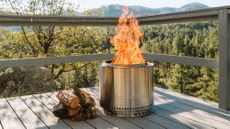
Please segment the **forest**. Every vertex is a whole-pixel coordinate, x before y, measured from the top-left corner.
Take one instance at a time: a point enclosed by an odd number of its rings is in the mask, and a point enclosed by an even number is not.
[[[13,31],[6,28],[1,28],[0,33],[0,59],[13,58],[40,57],[75,55],[80,55],[98,53],[113,53],[114,49],[110,43],[110,38],[114,35],[115,27],[110,27],[106,26],[102,27],[84,26],[19,26],[19,31]],[[0,97],[5,97],[39,93],[70,88],[74,86],[85,87],[98,86],[98,69],[101,62],[99,61],[90,62],[63,64],[46,65],[41,67],[17,67],[0,69]],[[141,30],[145,33],[141,41],[141,47],[143,52],[174,55],[218,59],[217,33],[218,33],[217,27],[218,23],[215,21],[208,22],[186,23],[175,24],[149,25],[141,26]],[[154,73],[154,86],[160,87],[193,96],[212,101],[218,101],[217,95],[218,83],[218,70],[201,67],[196,67],[170,63],[163,63],[155,62]],[[25,14],[59,16],[68,15],[74,15],[71,5],[67,7],[63,7],[65,0],[56,0],[53,2],[42,0],[34,1],[32,0],[27,9],[21,10],[20,6],[17,6],[17,0],[14,0],[7,3],[14,12],[12,13],[18,15]],[[92,16],[91,12],[85,12],[85,15]],[[103,15],[103,11],[99,13]]]

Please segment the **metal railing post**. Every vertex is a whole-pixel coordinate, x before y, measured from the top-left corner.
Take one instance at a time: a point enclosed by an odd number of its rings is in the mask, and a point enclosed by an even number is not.
[[[218,89],[219,103],[219,108],[225,110],[230,110],[230,17],[228,14],[228,10],[226,9],[221,9],[220,11],[219,9],[219,14],[218,18],[219,24],[219,62],[219,85]]]

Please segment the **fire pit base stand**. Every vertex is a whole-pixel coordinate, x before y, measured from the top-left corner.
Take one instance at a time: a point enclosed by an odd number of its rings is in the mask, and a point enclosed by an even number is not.
[[[121,117],[131,117],[142,116],[148,114],[151,106],[153,105],[153,76],[152,78],[153,70],[153,64],[151,63],[140,64],[122,65],[112,64],[108,61],[100,65],[99,91],[100,93],[100,104],[108,114]]]
[[[150,109],[152,105],[150,106],[135,108],[123,108],[125,109],[121,108],[115,108],[115,107],[111,109],[107,110],[108,109],[104,109],[105,113],[111,115],[121,117],[136,117],[146,115],[150,113]]]

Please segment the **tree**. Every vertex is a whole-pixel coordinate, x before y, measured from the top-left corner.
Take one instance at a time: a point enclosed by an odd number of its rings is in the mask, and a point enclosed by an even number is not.
[[[187,92],[186,89],[187,84],[191,83],[190,82],[189,73],[190,71],[186,68],[187,67],[182,65],[176,64],[175,64],[172,69],[171,68],[170,75],[172,77],[168,78],[168,81],[167,82],[169,89],[182,93],[186,93]]]
[[[161,54],[166,54],[184,56],[189,56],[207,58],[211,58],[218,59],[217,34],[217,22],[200,22],[198,23],[175,24],[165,25],[160,25],[146,26],[142,27],[145,33],[143,45],[143,50],[147,52]],[[157,86],[168,88],[175,91],[182,92],[186,94],[199,97],[203,99],[209,99],[207,100],[217,101],[217,85],[218,87],[217,71],[204,68],[197,67],[193,67],[184,65],[168,63],[157,63],[155,70],[156,73],[155,78],[156,87]]]
[[[0,48],[2,53],[1,58],[7,58],[36,57],[59,56],[88,54],[97,53],[102,53],[103,51],[107,51],[104,46],[106,42],[107,32],[107,28],[91,27],[83,27],[43,26],[21,26],[21,31],[13,32],[7,32],[1,37],[5,45],[2,45]],[[73,86],[91,86],[95,85],[98,79],[96,69],[100,62],[83,62],[81,63],[62,64],[56,65],[44,65],[45,69],[52,73],[52,76],[50,76],[50,80],[54,80],[56,84],[56,89],[54,86],[54,90],[67,88]],[[13,9],[15,14],[19,15],[23,14],[32,15],[58,16],[65,15],[75,15],[75,13],[71,7],[71,4],[69,4],[64,0],[33,0],[28,3],[21,8],[20,4],[21,0],[9,0],[7,4],[9,4],[11,9]],[[4,84],[6,84],[11,80],[4,79]],[[4,71],[0,76],[0,78],[5,78],[1,75],[7,74]],[[29,92],[33,92],[26,87],[24,87],[24,92],[27,88]],[[3,90],[6,89],[7,85],[2,86]],[[42,84],[43,88],[48,86],[46,84]],[[24,80],[27,78],[23,75],[22,80]],[[34,89],[39,86],[37,82]],[[78,72],[86,70],[88,72]],[[21,86],[26,86],[23,82]],[[48,92],[53,89],[47,89]],[[37,75],[33,75],[35,79]],[[37,81],[40,82],[39,78]],[[69,76],[71,76],[71,81]],[[45,92],[41,90],[40,92]]]

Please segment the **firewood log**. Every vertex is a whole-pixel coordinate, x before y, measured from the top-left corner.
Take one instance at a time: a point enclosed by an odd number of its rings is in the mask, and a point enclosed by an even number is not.
[[[74,116],[78,114],[79,114],[81,107],[81,106],[76,107],[78,108],[73,109],[69,108],[68,111],[68,115],[70,116]]]
[[[80,101],[81,106],[83,107],[85,104],[85,98],[81,93],[80,89],[76,87],[74,89],[74,94],[78,96]]]
[[[81,93],[81,95],[82,93],[85,98],[87,102],[86,103],[88,102],[89,103],[93,106],[94,106],[95,108],[96,104],[95,100],[91,97],[90,93],[89,93],[82,89],[80,89]]]
[[[57,98],[64,104],[69,107],[69,108],[74,109],[80,106],[80,101],[79,97],[73,94],[72,92],[68,91],[59,91],[58,95],[57,93]]]
[[[90,95],[90,94],[83,90],[78,89],[80,88],[75,87],[74,89],[74,93],[79,97],[82,108],[81,107],[80,115],[83,119],[87,119],[94,118],[96,115],[96,107],[95,109],[96,104],[94,100]]]
[[[94,107],[92,107],[91,116],[91,118],[95,118],[96,116],[96,108]]]
[[[55,116],[61,119],[64,119],[69,118],[68,111],[68,109],[66,108],[69,108],[62,103],[60,101],[58,104],[54,106],[52,111]]]
[[[79,89],[82,95],[86,98],[91,98],[90,93],[88,93],[82,89]]]
[[[96,103],[94,99],[92,98],[88,98],[84,101],[87,101],[84,103],[89,103],[91,105],[89,106],[95,107],[96,105]]]
[[[96,102],[95,101],[91,96],[90,94],[85,91],[81,89],[78,89],[77,86],[74,90],[74,92],[78,97],[79,95],[79,99],[81,95],[82,96],[82,100],[84,100],[84,105],[87,104],[91,104],[89,105],[95,107],[96,106]]]
[[[82,110],[80,113],[81,117],[85,119],[95,118],[96,116],[96,108],[92,107],[90,107],[86,110]]]

